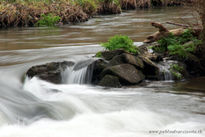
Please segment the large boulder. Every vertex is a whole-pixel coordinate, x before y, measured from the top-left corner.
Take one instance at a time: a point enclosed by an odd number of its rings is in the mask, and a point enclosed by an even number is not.
[[[119,64],[121,65],[117,65],[108,67],[105,69],[103,71],[100,75],[101,79],[102,78],[106,75],[113,75],[118,77],[120,81],[121,84],[123,85],[136,84],[142,81],[145,77],[142,72],[136,69],[133,65],[127,64]]]
[[[98,85],[106,87],[119,87],[117,88],[121,87],[121,85],[118,77],[117,76],[109,75],[105,75],[100,81],[98,84]]]
[[[109,63],[110,66],[118,65],[123,64],[129,64],[133,65],[137,68],[143,69],[144,68],[144,64],[143,62],[139,57],[135,56],[132,55],[127,53],[122,53],[124,54],[118,55],[116,56],[112,58],[112,59]]]
[[[40,65],[34,66],[29,69],[26,74],[27,74],[27,76],[31,78],[35,76],[47,81],[50,82],[57,84],[58,84],[62,83],[62,79],[61,72],[65,70],[68,66],[71,66],[75,64],[72,62],[64,61],[62,62],[53,62],[42,65]]]

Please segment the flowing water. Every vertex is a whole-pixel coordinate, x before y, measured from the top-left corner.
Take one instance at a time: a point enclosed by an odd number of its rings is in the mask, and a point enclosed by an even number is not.
[[[90,73],[86,66],[93,61],[91,58],[96,52],[103,49],[98,44],[105,41],[111,36],[115,34],[125,34],[130,36],[136,43],[141,41],[148,35],[157,30],[149,25],[150,21],[158,21],[160,22],[182,20],[191,20],[190,12],[182,8],[168,8],[164,9],[140,10],[126,12],[120,15],[98,16],[84,23],[76,25],[66,26],[54,29],[46,28],[29,28],[2,30],[0,32],[0,132],[0,137],[156,137],[205,137],[205,101],[204,86],[205,78],[200,78],[189,81],[180,82],[164,81],[147,81],[143,86],[126,87],[118,89],[114,88],[105,88],[82,83],[90,80]],[[76,62],[74,66],[67,69],[62,73],[64,84],[57,85],[46,82],[35,77],[31,79],[25,77],[25,73],[31,66],[53,61],[62,61],[64,60]],[[173,26],[166,26],[172,29]]]

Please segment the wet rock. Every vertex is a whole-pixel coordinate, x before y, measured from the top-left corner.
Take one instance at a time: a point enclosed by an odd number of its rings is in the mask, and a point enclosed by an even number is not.
[[[140,53],[141,53],[140,55],[148,58],[152,61],[157,62],[163,61],[164,56],[165,57],[163,53],[156,53],[150,48],[152,47],[156,47],[160,46],[158,42],[154,42],[150,43],[144,43],[143,45],[139,46]]]
[[[187,67],[187,71],[188,71],[190,75],[195,76],[201,76],[199,75],[203,74],[204,70],[205,70],[201,64],[201,62],[199,58],[193,55],[188,59],[183,62],[185,63]]]
[[[163,61],[163,55],[161,54],[151,54],[147,57],[152,61],[157,62]]]
[[[62,78],[61,73],[63,71],[69,66],[71,66],[75,64],[72,62],[65,61],[63,62],[54,62],[48,63],[44,65],[40,65],[31,67],[27,72],[27,76],[31,78],[35,76],[40,78],[41,79],[45,80],[49,82],[55,83],[56,84],[60,84],[62,82]]]
[[[121,49],[117,49],[119,50],[107,51],[105,51],[101,52],[102,57],[106,60],[110,60],[114,57],[123,53],[125,53],[127,52]]]
[[[106,68],[108,64],[105,60],[101,59],[97,60],[90,65],[89,67],[93,69],[92,79],[92,83],[95,84],[97,84],[100,79],[99,76],[102,71]]]
[[[148,58],[146,57],[141,56],[141,58],[143,61],[144,65],[144,69],[142,70],[147,79],[153,79],[158,80],[159,78],[159,69],[157,65],[152,61]]]
[[[121,85],[118,77],[117,76],[109,75],[105,75],[100,81],[98,84],[98,85],[106,87],[119,87],[117,88],[121,87]]]
[[[141,68],[142,69],[144,68],[144,64],[143,62],[139,57],[135,56],[132,55],[127,53],[122,53],[124,54],[118,55],[113,58],[112,59],[109,63],[110,66],[118,65],[123,64],[129,64],[133,65],[137,68]]]
[[[122,65],[117,65],[105,68],[101,74],[100,73],[101,78],[105,76],[106,75],[113,75],[118,77],[120,81],[121,84],[123,85],[136,84],[142,81],[145,77],[142,72],[136,69],[133,65],[127,64],[120,64]]]

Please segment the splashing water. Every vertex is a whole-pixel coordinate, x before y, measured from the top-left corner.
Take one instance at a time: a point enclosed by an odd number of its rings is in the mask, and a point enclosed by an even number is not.
[[[97,59],[87,59],[89,60],[80,61],[76,63],[75,64],[75,65],[71,67],[67,67],[67,68],[63,73],[62,71],[63,83],[70,84],[90,84],[92,79],[93,69],[92,63]]]
[[[162,80],[168,81],[173,80],[174,77],[173,76],[170,70],[171,66],[172,65],[170,64],[177,63],[176,61],[169,60],[165,60],[157,64],[158,68],[159,66],[160,74],[161,77],[159,78]]]

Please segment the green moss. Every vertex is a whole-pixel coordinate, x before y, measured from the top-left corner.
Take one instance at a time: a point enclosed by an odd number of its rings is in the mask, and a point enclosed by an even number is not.
[[[95,56],[96,57],[100,57],[98,58],[102,57],[102,52],[97,52]]]
[[[59,21],[60,21],[61,18],[59,16],[55,16],[51,14],[45,15],[46,14],[42,14],[41,17],[41,18],[36,24],[36,26],[47,26],[51,27],[55,26],[55,24]]]
[[[108,50],[124,49],[125,51],[136,54],[137,53],[139,53],[139,49],[136,46],[135,47],[133,42],[128,36],[124,35],[117,35],[113,37],[111,37],[108,41],[108,42],[100,44]]]

